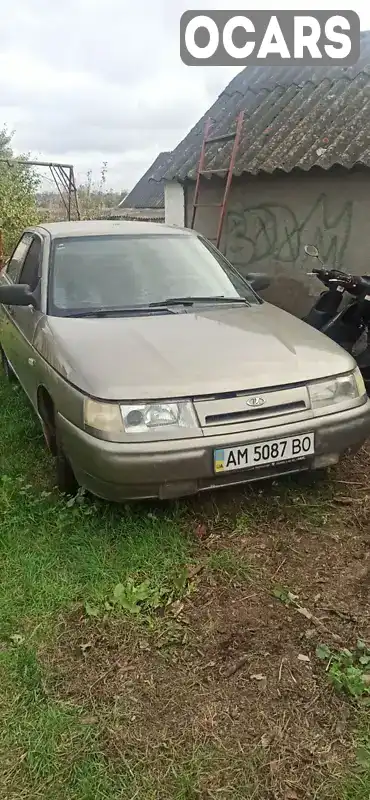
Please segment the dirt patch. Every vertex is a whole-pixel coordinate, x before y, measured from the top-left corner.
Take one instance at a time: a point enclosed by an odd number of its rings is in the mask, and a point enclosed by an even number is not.
[[[118,754],[126,759],[149,760],[165,773],[171,762],[189,757],[195,748],[221,748],[229,765],[220,773],[207,774],[207,786],[200,786],[201,797],[211,798],[210,786],[222,797],[228,797],[224,790],[232,780],[236,792],[235,779],[237,763],[244,759],[246,775],[252,763],[258,762],[258,797],[286,800],[294,790],[299,798],[312,798],[313,792],[343,766],[348,757],[348,746],[338,721],[351,714],[350,707],[342,703],[327,686],[322,670],[315,662],[313,642],[304,638],[304,624],[283,606],[260,597],[258,602],[243,599],[239,590],[233,590],[219,603],[215,592],[207,601],[187,609],[188,624],[174,627],[168,624],[167,635],[140,633],[123,620],[112,620],[103,627],[93,627],[81,618],[74,629],[70,621],[53,654],[54,690],[60,698],[83,706],[102,723],[104,746],[112,759]],[[174,644],[175,632],[183,639]],[[298,660],[303,653],[310,661]]]
[[[355,463],[344,464],[324,491],[278,488],[248,491],[236,498],[210,499],[191,505],[190,518],[194,531],[194,558],[200,567],[196,588],[176,618],[169,612],[141,626],[127,618],[109,618],[103,623],[89,619],[78,609],[61,623],[54,647],[41,655],[53,677],[50,691],[58,698],[84,708],[89,720],[97,719],[102,732],[102,745],[110,758],[149,765],[158,800],[170,798],[173,766],[197,759],[203,765],[184,798],[286,800],[335,799],[335,776],[343,773],[351,759],[354,714],[351,703],[330,688],[324,666],[315,656],[317,644],[352,647],[358,637],[370,641],[370,505],[366,474],[370,462],[366,452]],[[290,591],[293,602],[283,594]]]
[[[343,720],[351,721],[351,708],[329,688],[322,667],[315,659],[316,639],[305,635],[309,622],[264,593],[246,599],[240,589],[225,590],[221,594],[213,587],[185,609],[186,623],[164,620],[155,633],[137,629],[126,620],[110,620],[104,625],[93,625],[83,617],[66,620],[66,631],[60,635],[57,646],[47,658],[54,675],[53,691],[59,698],[85,707],[88,714],[98,719],[102,730],[103,745],[110,759],[120,757],[130,761],[152,763],[160,776],[165,775],[172,763],[191,758],[194,749],[211,748],[218,752],[216,764],[199,784],[199,798],[230,797],[225,788],[232,785],[235,797],[242,797],[237,781],[252,769],[259,797],[285,800],[289,797],[312,798],[319,786],[331,781],[336,772],[341,772],[351,755]],[[220,773],[220,758],[226,761]]]

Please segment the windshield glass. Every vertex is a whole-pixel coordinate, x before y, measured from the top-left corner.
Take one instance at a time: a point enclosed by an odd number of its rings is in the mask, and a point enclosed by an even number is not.
[[[257,298],[248,285],[218,252],[214,252],[204,241],[195,236],[157,234],[141,236],[113,235],[61,238],[54,241],[51,254],[49,289],[49,314],[61,315],[84,310],[106,308],[116,309],[122,306],[143,306],[181,297],[206,297],[245,298],[252,303],[258,303]]]

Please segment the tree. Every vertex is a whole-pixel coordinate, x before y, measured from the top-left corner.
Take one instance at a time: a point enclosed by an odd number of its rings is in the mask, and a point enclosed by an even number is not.
[[[86,181],[78,186],[78,197],[81,219],[87,220],[92,219],[105,219],[108,209],[116,208],[123,197],[127,195],[127,191],[116,192],[106,189],[107,162],[104,162],[101,167],[99,180],[95,183],[92,178],[92,170],[87,171]]]
[[[88,171],[85,182],[78,187],[78,199],[81,218],[87,220],[100,218],[103,212],[106,189],[106,180],[107,164],[105,161],[101,168],[99,181],[94,184],[92,177],[92,170]]]
[[[40,180],[33,168],[19,162],[27,160],[27,156],[14,157],[11,141],[12,137],[5,128],[0,131],[0,158],[8,158],[9,162],[0,161],[0,230],[2,234],[4,254],[9,255],[24,228],[41,221],[36,202],[36,193]]]

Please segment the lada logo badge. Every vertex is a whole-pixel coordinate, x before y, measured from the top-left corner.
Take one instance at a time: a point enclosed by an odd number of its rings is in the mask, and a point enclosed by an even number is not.
[[[262,397],[258,396],[254,396],[254,397],[249,398],[246,402],[247,405],[253,407],[258,407],[264,404],[266,402],[265,401]]]

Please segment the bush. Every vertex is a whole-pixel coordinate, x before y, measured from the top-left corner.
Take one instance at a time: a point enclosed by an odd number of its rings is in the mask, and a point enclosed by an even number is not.
[[[24,228],[40,221],[40,217],[36,201],[36,194],[40,181],[34,169],[19,162],[26,160],[25,156],[14,158],[11,142],[11,137],[4,128],[0,133],[0,158],[9,158],[9,163],[0,161],[0,231],[2,232],[4,253],[6,256],[10,254]]]

